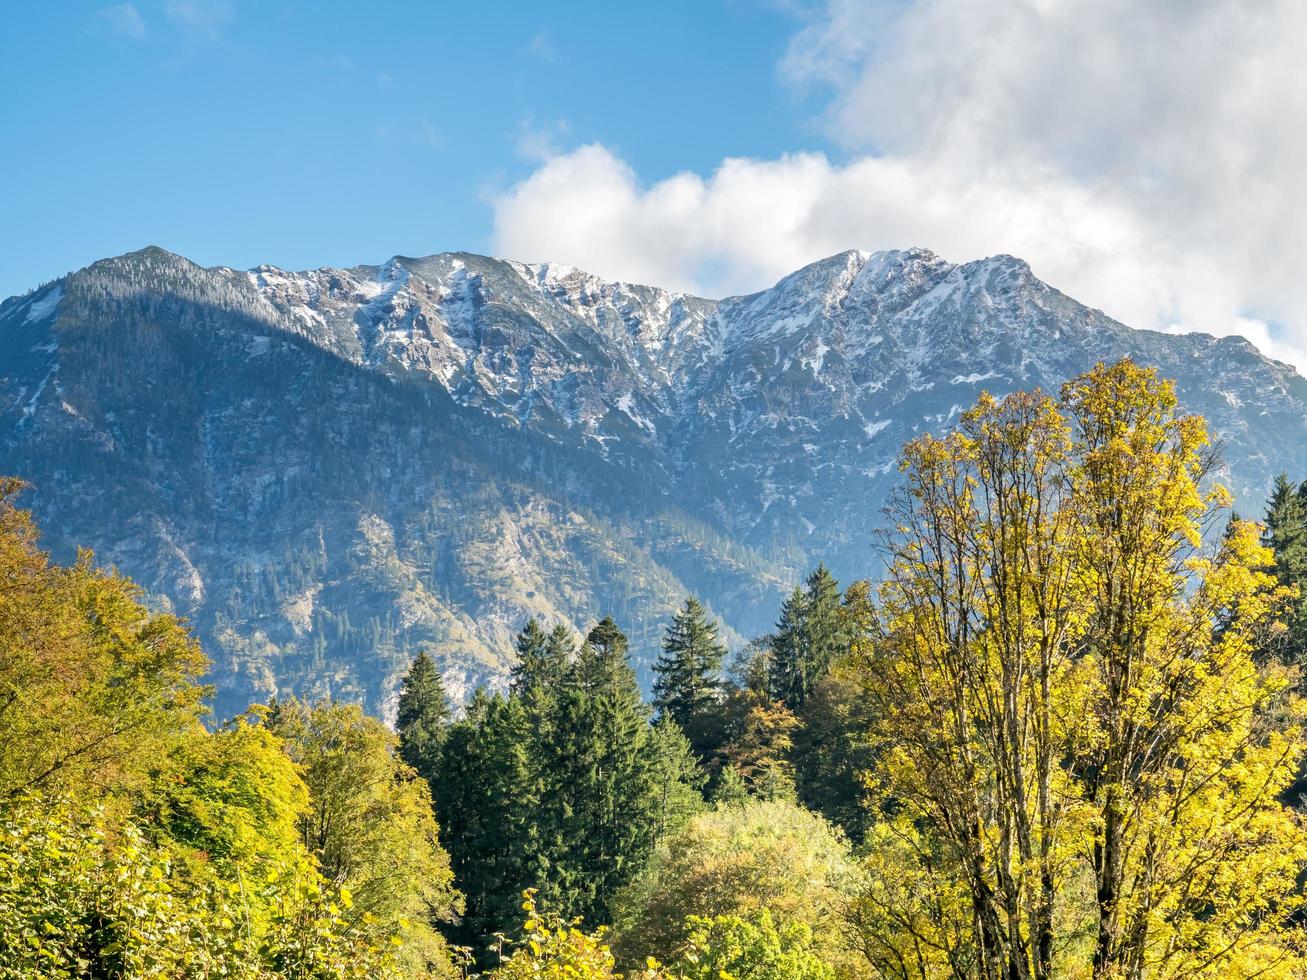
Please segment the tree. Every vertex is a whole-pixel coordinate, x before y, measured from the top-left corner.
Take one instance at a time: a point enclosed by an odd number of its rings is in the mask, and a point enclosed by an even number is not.
[[[794,768],[790,758],[794,732],[799,723],[793,712],[779,702],[771,703],[744,697],[742,706],[744,713],[738,731],[722,750],[727,766],[739,777],[750,794],[761,799],[778,800],[793,800],[795,796]]]
[[[550,899],[568,913],[593,921],[607,921],[609,899],[642,865],[654,843],[659,819],[659,790],[647,707],[642,700],[628,659],[626,637],[608,617],[593,627],[568,673],[547,769],[550,794],[557,806],[549,832],[555,854]]]
[[[764,908],[750,916],[691,917],[686,921],[689,931],[684,950],[667,971],[675,980],[720,980],[726,976],[735,980],[836,980],[836,970],[814,950],[815,942],[812,928],[799,924],[775,924],[770,912]]]
[[[822,563],[806,580],[804,589],[796,588],[784,605],[773,641],[769,680],[771,698],[782,702],[792,710],[800,709],[810,692],[835,663],[848,652],[849,642],[847,616],[842,610],[838,583]]]
[[[654,725],[651,733],[650,746],[653,762],[653,787],[656,836],[660,837],[680,827],[695,813],[703,809],[704,803],[702,792],[706,779],[690,742],[672,719],[664,716]]]
[[[511,928],[516,921],[520,894],[549,873],[549,859],[541,833],[551,818],[538,796],[539,750],[531,720],[519,698],[476,692],[463,718],[452,727],[435,790],[442,840],[449,852],[458,890],[465,896],[465,912],[456,929],[449,930],[459,944],[483,951],[485,938]]]
[[[275,705],[268,715],[268,727],[286,741],[287,751],[300,768],[309,790],[310,807],[300,821],[300,838],[329,882],[350,892],[353,902],[345,918],[355,929],[368,925],[382,937],[400,929],[403,922],[412,923],[402,953],[412,971],[449,968],[448,952],[433,925],[450,920],[461,907],[447,854],[440,844],[428,785],[397,756],[397,738],[379,721],[365,715],[359,706],[327,702],[312,707],[292,699]]]
[[[525,917],[520,941],[507,941],[502,964],[490,974],[490,980],[620,980],[621,975],[614,972],[614,957],[605,942],[602,927],[594,935],[582,931],[580,920],[565,920],[556,912],[539,909],[535,890],[526,890],[522,906]]]
[[[865,777],[879,765],[870,733],[873,726],[869,700],[864,697],[856,666],[851,663],[847,651],[814,686],[798,713],[791,753],[799,800],[841,828],[855,843],[861,841],[873,816],[866,797]],[[870,583],[863,580],[852,583],[846,590],[840,606],[844,634],[850,650],[866,643],[873,634],[877,623]]]
[[[859,654],[881,754],[879,795],[889,819],[869,843],[871,874],[863,944],[884,975],[1033,979],[1088,974],[1096,978],[1294,976],[1304,968],[1301,932],[1285,923],[1301,902],[1294,882],[1307,854],[1307,833],[1276,796],[1292,779],[1304,747],[1290,670],[1254,657],[1285,595],[1265,569],[1272,557],[1252,523],[1237,524],[1217,545],[1205,546],[1200,533],[1229,498],[1221,489],[1198,490],[1210,460],[1203,420],[1177,415],[1173,386],[1125,360],[1069,381],[1056,400],[1037,392],[982,398],[950,436],[917,438],[904,449],[905,487],[891,507],[890,571],[880,596],[882,629]]]
[[[878,766],[876,747],[870,735],[874,724],[859,676],[851,665],[839,664],[815,686],[797,717],[788,756],[792,763],[798,801],[836,825],[855,843],[861,842],[874,815],[868,804],[865,780]]]
[[[398,703],[397,726],[399,737],[399,754],[403,761],[429,782],[438,769],[441,749],[452,718],[452,708],[441,677],[429,655],[421,650],[404,678]]]
[[[1299,590],[1286,612],[1286,629],[1272,645],[1276,655],[1287,663],[1301,665],[1307,660],[1307,498],[1307,483],[1296,489],[1282,472],[1277,478],[1267,506],[1263,542],[1274,554],[1273,573],[1282,585]]]
[[[24,483],[7,477],[0,480],[0,801],[31,792],[74,793],[120,801],[149,786],[160,765],[172,758],[178,746],[198,730],[205,689],[196,682],[208,665],[196,641],[174,616],[150,612],[141,601],[141,590],[126,578],[94,568],[89,551],[68,567],[53,565],[37,545],[37,531],[28,514],[15,506]]]
[[[510,676],[510,692],[521,700],[535,724],[541,726],[541,737],[547,737],[547,727],[552,724],[558,696],[566,680],[568,669],[576,654],[572,635],[566,626],[559,624],[546,634],[535,619],[531,619],[519,634],[515,644],[519,656]]]
[[[796,586],[790,596],[783,602],[780,617],[773,635],[767,663],[768,693],[771,699],[791,707],[802,703],[805,693],[805,678],[806,656],[804,631],[805,627],[807,598],[802,589]]]
[[[556,690],[563,680],[568,666],[575,652],[570,632],[561,623],[546,634],[535,619],[530,619],[515,641],[518,659],[511,672],[510,689],[512,693],[525,697],[530,692]]]
[[[0,480],[0,977],[227,977],[233,980],[268,980],[279,977],[355,980],[425,976],[440,963],[423,955],[423,923],[408,931],[395,916],[373,923],[353,914],[348,887],[324,879],[300,832],[316,806],[357,789],[311,770],[320,796],[310,801],[308,784],[259,709],[211,732],[198,722],[206,690],[195,681],[205,659],[187,629],[175,618],[149,612],[131,581],[95,568],[86,552],[69,568],[52,564],[38,548],[31,519],[12,504],[21,483]],[[430,821],[429,799],[418,796],[414,821],[400,826],[383,815],[361,828],[361,839],[388,825],[400,829],[388,847],[402,872],[415,867],[404,858],[421,842],[422,820]],[[413,884],[397,880],[373,891],[368,904],[379,909],[414,892]]]
[[[693,741],[702,742],[702,738],[696,739],[706,717],[719,702],[721,694],[720,670],[727,651],[718,638],[718,624],[710,619],[699,600],[691,595],[666,629],[661,653],[654,666],[654,705],[661,714],[671,718]]]
[[[661,843],[648,867],[622,892],[615,904],[614,948],[622,965],[637,965],[649,954],[672,963],[684,954],[694,929],[688,917],[751,916],[766,908],[780,922],[811,929],[824,940],[823,954],[838,961],[850,959],[839,938],[842,911],[850,896],[854,865],[847,843],[826,821],[790,802],[755,802],[700,813]]]

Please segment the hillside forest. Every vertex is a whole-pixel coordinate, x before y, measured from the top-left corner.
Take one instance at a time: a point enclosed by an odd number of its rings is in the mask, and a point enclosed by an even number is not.
[[[274,698],[226,720],[211,716],[206,657],[184,621],[149,609],[138,586],[83,554],[68,565],[51,561],[21,500],[21,479],[0,481],[0,978],[238,978],[244,980],[627,978],[634,980],[1135,980],[1307,977],[1307,829],[1301,796],[1305,748],[1302,664],[1307,649],[1307,485],[1279,478],[1261,521],[1241,518],[1212,474],[1218,458],[1203,418],[1179,414],[1173,384],[1129,360],[1097,366],[1060,389],[980,397],[949,432],[907,442],[866,579],[843,584],[819,564],[776,610],[774,631],[731,649],[720,625],[692,595],[666,624],[648,698],[636,680],[625,625],[603,617],[582,637],[555,622],[524,622],[509,683],[455,704],[443,685],[438,650],[419,652],[406,673],[393,729],[355,703]]]

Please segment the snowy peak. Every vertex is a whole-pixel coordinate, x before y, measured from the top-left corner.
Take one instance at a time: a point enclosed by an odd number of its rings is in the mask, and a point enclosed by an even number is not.
[[[1275,472],[1307,472],[1307,382],[1238,339],[1135,331],[1049,287],[1012,255],[954,265],[925,249],[840,253],[810,264],[755,294],[711,300],[644,285],[609,281],[560,263],[527,264],[468,253],[392,257],[378,264],[310,270],[204,268],[154,246],[101,262],[0,305],[0,471],[26,476],[54,548],[90,545],[196,624],[234,703],[279,690],[363,697],[381,706],[416,647],[436,649],[454,689],[502,673],[514,632],[529,615],[581,626],[610,613],[631,629],[638,659],[656,654],[660,617],[691,591],[705,598],[736,640],[766,630],[785,588],[820,559],[846,579],[872,570],[871,542],[904,440],[952,425],[980,392],[1056,386],[1097,362],[1129,355],[1175,379],[1184,409],[1205,415],[1225,448],[1224,480],[1245,512],[1257,512]]]

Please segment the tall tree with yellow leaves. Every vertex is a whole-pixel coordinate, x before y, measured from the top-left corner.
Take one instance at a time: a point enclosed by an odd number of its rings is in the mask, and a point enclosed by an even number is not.
[[[1042,980],[1055,977],[1125,978],[1299,976],[1304,965],[1302,933],[1284,924],[1300,902],[1294,878],[1307,859],[1307,832],[1276,796],[1291,782],[1304,748],[1291,674],[1254,656],[1285,597],[1266,570],[1271,558],[1254,523],[1238,522],[1213,551],[1203,545],[1203,532],[1229,498],[1222,489],[1199,490],[1210,460],[1205,422],[1177,414],[1173,387],[1150,371],[1127,361],[1097,368],[1065,385],[1059,400],[1037,392],[982,398],[950,436],[915,440],[904,449],[905,489],[892,506],[891,570],[881,593],[880,626],[858,654],[884,758],[879,789],[888,818],[871,837],[872,874],[857,917],[867,955],[886,976]]]

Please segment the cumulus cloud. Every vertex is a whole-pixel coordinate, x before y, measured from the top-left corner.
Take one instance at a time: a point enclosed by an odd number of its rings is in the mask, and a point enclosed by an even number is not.
[[[1307,7],[1296,0],[1153,0],[1147,5],[1128,0],[832,0],[794,36],[782,70],[793,83],[828,93],[825,125],[849,157],[836,163],[821,154],[797,153],[774,160],[727,159],[710,174],[683,173],[651,185],[601,144],[555,154],[495,200],[495,249],[518,258],[565,260],[607,276],[653,282],[711,295],[757,289],[805,262],[848,247],[879,248],[925,245],[957,261],[1006,251],[1027,258],[1045,280],[1135,326],[1244,334],[1272,354],[1307,366],[1307,279],[1298,268],[1307,251],[1307,136],[1298,122],[1307,116],[1307,76],[1298,43],[1307,33]]]

